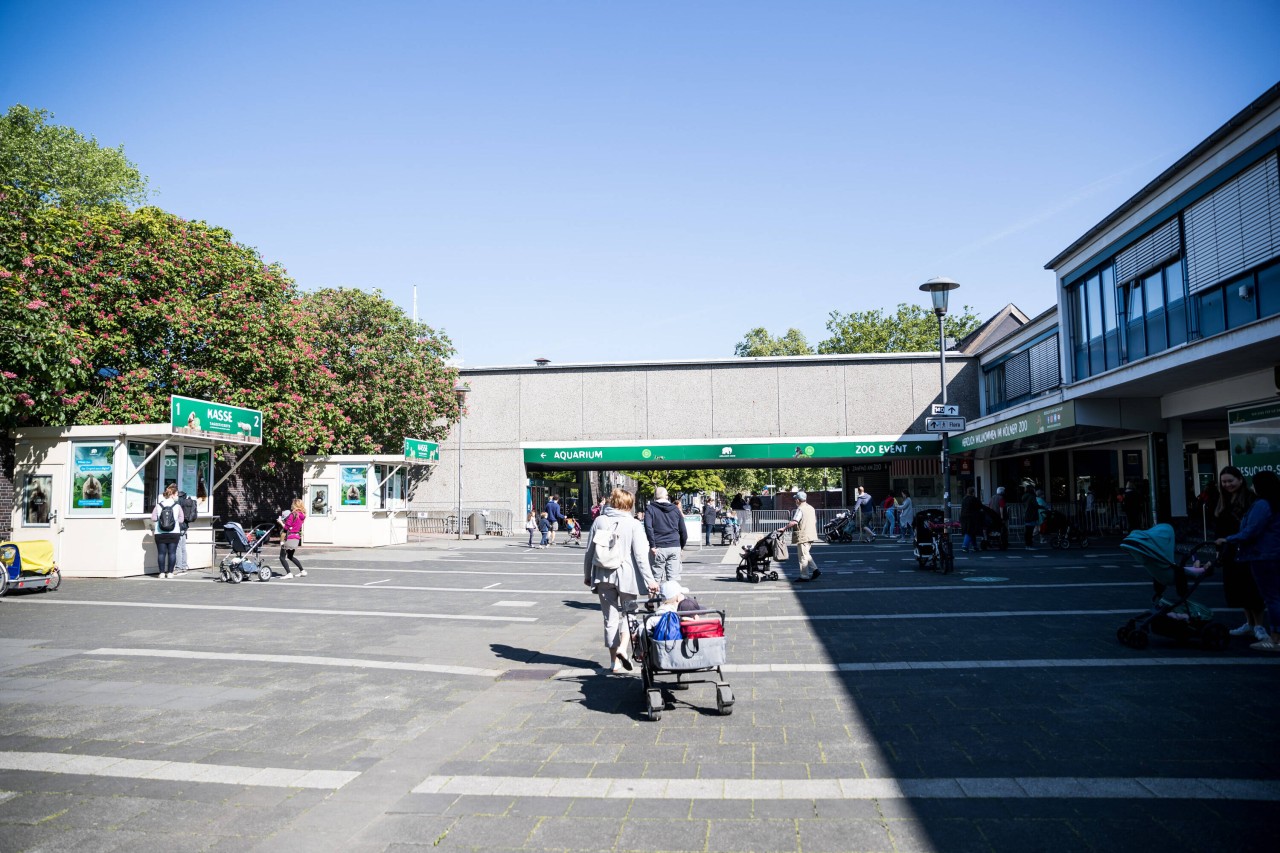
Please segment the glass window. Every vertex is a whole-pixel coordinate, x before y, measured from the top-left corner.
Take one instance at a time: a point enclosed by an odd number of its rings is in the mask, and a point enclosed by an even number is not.
[[[55,505],[53,499],[53,475],[36,474],[38,475],[27,475],[22,496],[22,527],[51,527]]]
[[[1105,369],[1105,357],[1102,316],[1103,312],[1100,290],[1100,276],[1095,275],[1089,279],[1086,285],[1089,313],[1089,361],[1091,373],[1098,373]]]
[[[179,458],[180,451],[177,446],[170,445],[162,452],[162,477],[159,491],[162,492],[169,484],[178,484]]]
[[[130,514],[148,514],[154,507],[158,490],[156,485],[160,464],[158,459],[152,459],[140,474],[134,475],[155,449],[154,445],[138,442],[128,442],[125,475],[127,481],[124,488],[125,513]]]
[[[197,503],[197,509],[200,514],[207,515],[211,514],[208,489],[212,472],[212,451],[206,448],[183,447],[182,452],[182,465],[178,482],[180,491],[195,499]]]
[[[1112,267],[1106,267],[1102,272],[1101,277],[1102,315],[1105,343],[1105,365],[1108,370],[1119,366],[1120,360],[1119,333],[1117,329],[1116,297],[1114,279],[1114,272]]]
[[[1260,313],[1261,317],[1270,317],[1280,312],[1280,262],[1264,268],[1257,273],[1256,280]]]
[[[1224,300],[1226,308],[1227,328],[1235,328],[1244,325],[1257,319],[1257,301],[1252,274],[1232,280],[1224,285]],[[1246,296],[1240,296],[1242,288]]]
[[[1141,282],[1134,281],[1125,291],[1126,340],[1127,348],[1127,360],[1131,362],[1146,356],[1147,352],[1144,322],[1143,288]]]
[[[1223,295],[1222,287],[1217,287],[1203,292],[1198,296],[1199,308],[1200,332],[1202,337],[1207,337],[1225,330]]]
[[[1184,343],[1188,340],[1185,287],[1181,259],[1165,266],[1165,281],[1168,306],[1168,326],[1170,347]]]
[[[1074,324],[1075,328],[1074,343],[1075,364],[1074,377],[1077,381],[1089,376],[1087,342],[1088,338],[1087,327],[1087,306],[1085,290],[1083,286],[1078,286],[1075,293],[1074,306]]]
[[[1168,342],[1165,319],[1163,284],[1163,273],[1158,271],[1145,278],[1143,289],[1146,302],[1146,320],[1148,353],[1153,354],[1167,348]]]

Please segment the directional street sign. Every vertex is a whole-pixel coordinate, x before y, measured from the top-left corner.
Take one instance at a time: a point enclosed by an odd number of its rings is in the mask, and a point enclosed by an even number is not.
[[[926,432],[946,433],[958,432],[962,432],[966,430],[966,419],[961,417],[927,417],[925,420],[925,428]]]
[[[960,417],[960,406],[953,404],[932,404],[931,409],[931,415],[947,417]]]

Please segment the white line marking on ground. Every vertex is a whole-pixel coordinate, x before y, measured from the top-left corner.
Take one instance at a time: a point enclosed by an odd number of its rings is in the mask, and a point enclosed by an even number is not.
[[[0,751],[0,769],[36,772],[194,782],[210,782],[249,786],[296,788],[338,789],[361,775],[355,771],[303,770],[280,768],[267,768],[121,758],[108,756],[37,752]]]
[[[389,583],[391,579],[386,579],[382,580],[365,583],[364,586],[370,586],[382,584]]]
[[[513,601],[508,600],[495,602],[491,606],[506,607],[531,607],[535,606],[535,602],[529,601]]]
[[[567,778],[492,776],[428,776],[412,793],[625,799],[728,800],[762,799],[777,800],[884,800],[907,799],[1052,799],[1075,798],[1106,799],[1153,799],[1280,800],[1280,781],[1263,779],[1162,778],[1148,777],[1011,777],[906,779],[886,778],[805,779]]]
[[[200,605],[169,603],[129,602],[114,602],[79,600],[60,597],[56,599],[41,598],[36,606],[59,605],[73,605],[115,607],[133,607],[163,609],[178,609],[308,615],[392,617],[397,618],[518,622],[535,622],[537,617],[497,616],[488,616],[457,614],[441,614],[386,611],[338,610],[233,606],[227,605]]]
[[[212,652],[166,649],[100,648],[83,652],[88,655],[119,657],[151,657],[185,659],[218,660],[237,662],[256,662],[366,669],[395,670],[477,676],[495,678],[503,674],[503,670],[434,664],[309,656]]]
[[[1161,667],[1194,666],[1257,666],[1280,665],[1280,658],[1230,657],[1190,658],[1147,658],[1100,659],[945,661],[915,661],[793,664],[725,664],[720,668],[727,673],[807,673],[958,670],[965,669],[1018,669]],[[575,668],[560,671],[553,678],[569,678],[598,673],[599,669]]]
[[[492,589],[496,587],[501,585],[501,582],[497,582],[495,583],[490,585],[486,587],[484,587],[485,590]]]

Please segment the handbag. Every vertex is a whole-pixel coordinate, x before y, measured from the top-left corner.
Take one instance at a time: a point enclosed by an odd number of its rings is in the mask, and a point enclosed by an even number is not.
[[[682,618],[680,627],[683,638],[688,639],[698,639],[724,637],[723,623],[718,615],[712,614],[710,615]]]

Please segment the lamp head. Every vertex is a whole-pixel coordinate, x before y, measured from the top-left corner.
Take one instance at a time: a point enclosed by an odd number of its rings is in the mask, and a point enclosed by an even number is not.
[[[960,287],[959,283],[944,277],[935,277],[919,286],[920,290],[929,293],[932,299],[934,313],[939,316],[947,314],[949,292]]]
[[[453,389],[459,405],[460,406],[464,405],[466,396],[470,392],[469,384],[459,381]]]

